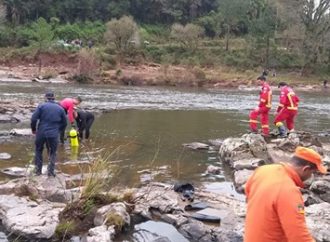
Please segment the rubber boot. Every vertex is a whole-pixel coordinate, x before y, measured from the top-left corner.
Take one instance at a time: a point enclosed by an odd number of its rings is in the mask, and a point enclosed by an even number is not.
[[[278,127],[279,132],[279,136],[282,138],[285,138],[287,135],[286,129],[284,125]]]

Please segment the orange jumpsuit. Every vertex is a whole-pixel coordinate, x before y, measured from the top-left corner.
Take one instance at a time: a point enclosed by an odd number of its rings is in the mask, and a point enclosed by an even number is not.
[[[250,124],[250,128],[252,132],[257,132],[257,123],[258,123],[257,119],[260,114],[261,125],[263,134],[268,135],[269,133],[269,110],[271,109],[272,93],[271,89],[268,83],[264,82],[261,89],[259,97],[259,103],[258,107],[250,112],[250,118],[249,122]]]
[[[287,127],[291,132],[294,128],[294,120],[297,114],[298,108],[299,98],[294,92],[292,88],[288,86],[285,86],[281,88],[280,98],[280,102],[279,105],[277,109],[277,114],[274,122],[277,127],[283,126],[283,121],[286,121]]]
[[[302,195],[299,188],[304,186],[302,181],[293,168],[288,164],[275,164],[260,166],[249,179],[246,184],[245,192],[247,197],[247,210],[245,226],[244,242],[315,242],[306,226],[304,212],[304,205]]]

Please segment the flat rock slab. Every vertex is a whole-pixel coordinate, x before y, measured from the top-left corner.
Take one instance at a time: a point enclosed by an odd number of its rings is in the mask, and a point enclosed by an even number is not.
[[[0,153],[0,160],[7,160],[11,159],[12,156],[8,153]]]
[[[203,143],[197,142],[192,142],[194,143],[189,143],[183,144],[183,146],[194,150],[207,150],[209,149],[209,145]]]
[[[5,228],[12,233],[26,238],[33,239],[49,239],[54,235],[55,229],[59,221],[58,215],[64,208],[65,204],[56,204],[44,201],[39,203],[32,201],[27,198],[23,197],[19,197],[12,195],[0,195],[0,218]]]
[[[15,136],[29,136],[33,135],[31,129],[13,129],[10,131],[10,135]]]

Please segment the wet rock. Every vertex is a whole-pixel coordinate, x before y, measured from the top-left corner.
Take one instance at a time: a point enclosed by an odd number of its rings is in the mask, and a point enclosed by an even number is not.
[[[21,167],[7,167],[9,168],[0,169],[1,173],[11,176],[16,177],[24,177],[28,175],[29,173],[27,168]]]
[[[0,241],[3,242],[8,242],[8,240],[6,234],[2,232],[0,232]]]
[[[101,226],[96,227],[89,230],[86,238],[82,239],[82,242],[112,242],[115,235],[115,233],[114,226],[109,226],[109,227],[105,225],[101,225]]]
[[[202,143],[198,142],[195,142],[191,143],[183,144],[183,146],[191,149],[198,150],[207,150],[209,149],[209,145]]]
[[[282,141],[278,144],[278,148],[285,151],[290,152],[294,152],[295,148],[300,145],[300,140],[298,134],[294,133],[291,133],[287,138],[280,140]]]
[[[0,183],[0,194],[14,194],[18,196],[31,196],[35,198],[39,198],[53,202],[65,203],[73,200],[77,197],[79,193],[79,189],[66,189],[66,181],[64,175],[58,174],[56,178],[50,177],[44,175],[31,177],[27,177],[16,179],[11,180],[8,182],[4,182]]]
[[[31,129],[13,129],[10,131],[10,135],[15,136],[31,136],[33,135]]]
[[[320,177],[313,182],[310,187],[310,190],[315,193],[318,194],[321,199],[326,202],[330,203],[330,176],[328,175],[326,176],[324,176]]]
[[[0,117],[0,123],[16,123],[20,121],[18,120],[14,117],[10,115],[6,114],[1,114]]]
[[[157,238],[151,241],[152,242],[171,242],[171,240],[170,240],[166,237],[161,237]]]
[[[7,160],[11,159],[11,155],[8,153],[0,153],[0,160]]]
[[[233,167],[235,170],[239,170],[246,169],[253,170],[262,165],[266,164],[266,161],[263,160],[258,158],[255,158],[251,159],[244,159],[236,161],[233,162]]]
[[[178,229],[181,234],[190,241],[198,241],[205,242],[214,241],[214,237],[212,233],[212,232],[213,231],[201,222],[195,221],[185,224],[184,224]]]
[[[223,142],[223,139],[210,139],[212,140],[208,140],[208,143],[212,146],[217,147],[215,148],[220,148]]]
[[[154,183],[148,186],[141,188],[138,192],[133,195],[133,200],[136,200],[135,206],[134,213],[139,214],[144,217],[148,219],[152,219],[152,214],[150,213],[150,209],[155,209],[162,213],[170,213],[178,211],[184,211],[180,207],[178,201],[179,196],[172,188],[172,186]]]
[[[49,239],[54,235],[55,229],[59,221],[58,216],[60,212],[64,209],[65,204],[55,204],[43,201],[38,203],[30,200],[24,197],[19,197],[12,195],[0,195],[0,218],[5,228],[12,233],[30,239]]]
[[[103,225],[107,220],[107,219],[110,214],[113,216],[117,216],[124,222],[123,226],[125,226],[125,227],[130,225],[130,217],[127,211],[126,212],[126,207],[124,203],[112,203],[112,204],[102,207],[99,209],[97,211],[94,218],[94,225],[97,226]]]
[[[306,220],[307,226],[310,230],[314,238],[318,241],[323,242],[330,241],[330,203],[327,203],[323,202],[325,203],[316,204],[309,206],[305,208]]]
[[[261,135],[257,134],[246,134],[239,138],[229,138],[224,141],[219,151],[219,158],[229,164],[233,169],[235,161],[251,159],[257,158],[262,159],[266,161],[269,159],[267,152],[267,148],[266,143],[264,139]]]
[[[235,171],[234,176],[235,186],[239,192],[243,192],[244,190],[244,188],[243,187],[249,178],[253,173],[255,171],[251,170],[243,169],[245,170],[241,170]]]
[[[10,132],[8,131],[0,131],[0,137],[9,136],[10,134]]]
[[[210,165],[207,167],[207,173],[210,174],[220,174],[222,169],[221,168],[221,167]]]

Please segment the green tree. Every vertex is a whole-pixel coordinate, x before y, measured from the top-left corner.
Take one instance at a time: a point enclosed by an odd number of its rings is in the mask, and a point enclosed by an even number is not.
[[[172,25],[171,32],[171,37],[173,38],[180,43],[181,43],[183,48],[194,51],[198,48],[199,42],[204,33],[204,29],[201,27],[197,25],[192,24],[188,24],[184,26],[176,23]]]
[[[133,19],[132,17],[124,16],[119,19],[113,19],[106,24],[106,32],[104,36],[106,42],[112,42],[115,44],[116,50],[120,53],[125,53],[131,46],[131,42],[138,33],[138,29],[137,25]]]
[[[43,18],[39,18],[38,20],[31,25],[31,29],[33,38],[31,39],[30,44],[31,46],[36,48],[38,50],[37,51],[36,55],[39,61],[39,75],[42,67],[42,63],[41,54],[47,51],[51,45],[53,40],[54,40],[54,35],[53,30],[51,25],[47,23],[47,21]]]
[[[238,29],[239,27],[240,22],[245,22],[246,20],[247,14],[248,4],[246,0],[221,0],[219,3],[219,9],[218,7],[219,17],[219,21],[223,23],[222,24],[225,30],[225,37],[226,41],[225,48],[227,52],[229,49],[229,41],[232,33]]]
[[[327,39],[329,35],[330,29],[330,0],[321,0],[317,1],[313,0],[303,0],[303,6],[301,9],[301,16],[302,22],[305,28],[303,44],[304,63],[301,74],[305,75],[312,71],[310,70],[315,70],[316,65],[321,61],[322,54],[328,54],[325,50],[327,47],[328,41]]]
[[[249,30],[254,40],[260,44],[257,49],[258,53],[262,53],[262,49],[266,50],[264,56],[260,56],[263,61],[263,65],[267,68],[269,67],[270,51],[270,41],[274,38],[276,29],[279,23],[277,16],[276,7],[271,1],[264,1],[262,5],[259,1],[259,5],[252,6],[252,12],[255,14],[251,16],[249,23]],[[257,6],[259,9],[253,9]]]

